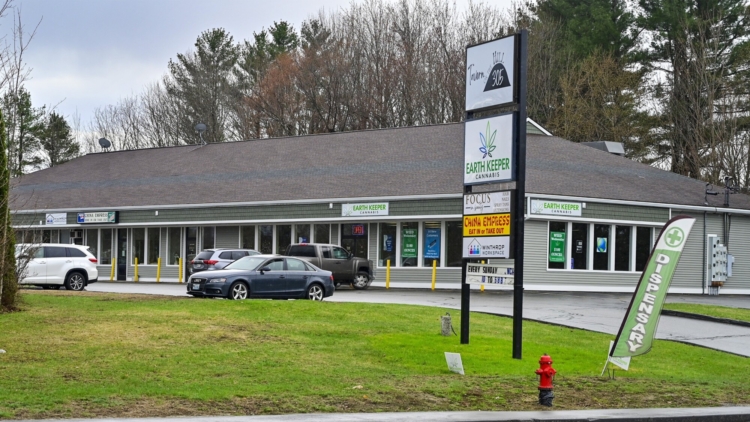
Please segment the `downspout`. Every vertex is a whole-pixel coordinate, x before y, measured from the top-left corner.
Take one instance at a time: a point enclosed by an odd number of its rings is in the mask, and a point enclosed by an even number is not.
[[[703,245],[703,267],[702,274],[703,272],[702,280],[703,278],[702,285],[702,294],[705,295],[706,293],[705,291],[707,270],[706,253],[706,215],[707,211],[704,211],[703,220],[703,237],[702,241]]]

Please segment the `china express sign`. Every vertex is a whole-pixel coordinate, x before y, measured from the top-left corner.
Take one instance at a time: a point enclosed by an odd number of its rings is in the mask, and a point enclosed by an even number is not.
[[[510,235],[510,213],[504,213],[502,214],[493,214],[470,216],[464,216],[463,227],[463,234],[465,237],[478,236],[505,236]]]

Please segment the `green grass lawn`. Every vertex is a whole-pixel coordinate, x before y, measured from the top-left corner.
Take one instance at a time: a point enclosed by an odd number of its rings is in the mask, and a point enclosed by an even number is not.
[[[663,308],[666,309],[704,315],[720,318],[724,318],[748,322],[750,322],[750,309],[734,308],[719,306],[698,304],[678,303],[666,303]]]
[[[681,407],[750,404],[750,386],[746,380],[750,363],[746,358],[658,339],[649,355],[633,358],[630,372],[618,371],[614,381],[600,375],[611,336],[532,322],[524,322],[523,360],[512,360],[512,319],[472,313],[470,345],[460,345],[459,336],[441,337],[439,316],[447,310],[415,306],[267,300],[229,301],[92,293],[26,291],[23,295],[22,311],[0,315],[0,357],[0,419],[169,416],[192,415],[282,414],[286,413],[469,410],[538,410],[535,371],[540,354],[549,352],[557,369],[555,409],[646,407]],[[445,351],[461,353],[466,373],[465,377],[448,371],[444,358]],[[452,310],[455,328],[460,326],[459,312]]]

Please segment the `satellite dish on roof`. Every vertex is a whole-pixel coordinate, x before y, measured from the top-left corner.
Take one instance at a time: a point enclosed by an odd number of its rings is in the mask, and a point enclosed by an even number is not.
[[[206,144],[205,139],[204,141],[202,134],[206,131],[207,127],[206,125],[202,123],[198,123],[195,127],[195,129],[199,134],[201,140],[201,144],[204,145]]]
[[[108,150],[111,146],[111,142],[105,138],[100,138],[98,141],[103,150]]]

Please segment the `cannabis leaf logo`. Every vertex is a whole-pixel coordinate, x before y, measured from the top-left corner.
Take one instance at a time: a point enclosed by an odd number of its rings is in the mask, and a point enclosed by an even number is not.
[[[492,158],[492,153],[496,147],[494,144],[495,137],[498,130],[493,131],[490,135],[490,124],[488,120],[486,131],[486,136],[480,132],[480,138],[482,146],[478,149],[484,154],[483,159],[488,156]]]

